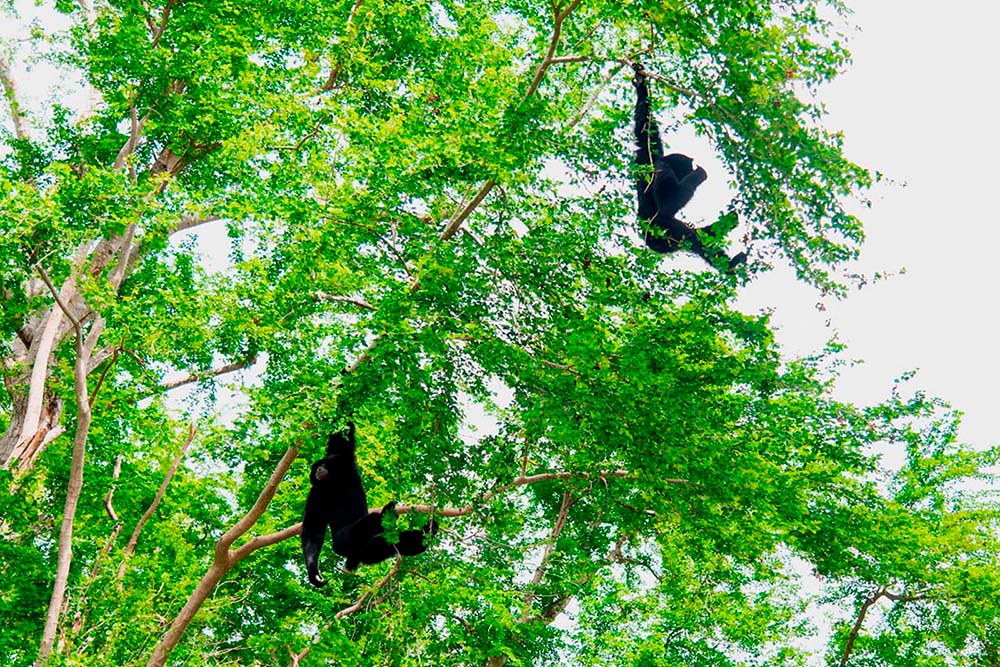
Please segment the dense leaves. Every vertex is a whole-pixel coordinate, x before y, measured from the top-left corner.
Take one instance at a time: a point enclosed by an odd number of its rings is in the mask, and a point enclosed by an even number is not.
[[[975,452],[955,442],[958,415],[901,380],[878,405],[860,406],[833,399],[840,349],[797,360],[780,356],[767,315],[741,313],[732,305],[741,283],[782,260],[819,289],[845,293],[840,264],[855,256],[864,233],[848,208],[878,176],[846,160],[812,93],[848,64],[840,2],[530,2],[514,1],[118,2],[44,7],[34,29],[29,7],[3,8],[25,35],[0,51],[1,71],[15,71],[29,57],[52,61],[57,77],[81,77],[89,94],[34,105],[9,78],[0,147],[0,336],[6,394],[0,404],[0,661],[16,666],[35,662],[54,583],[75,426],[73,317],[95,343],[87,384],[93,413],[66,592],[48,665],[149,665],[170,625],[222,561],[217,543],[253,506],[287,451],[298,454],[251,531],[233,546],[295,526],[325,434],[351,418],[358,426],[358,457],[372,507],[397,499],[402,511],[388,532],[422,524],[432,512],[443,528],[426,554],[346,574],[323,554],[332,583],[320,591],[307,586],[294,530],[227,565],[166,660],[167,665],[366,664],[797,665],[816,658],[832,664],[996,664],[1000,639],[995,502],[985,493],[998,452]],[[650,73],[661,127],[689,126],[708,139],[730,171],[735,194],[724,213],[737,215],[751,265],[738,276],[684,272],[638,243],[632,191],[630,62],[640,58]],[[64,305],[57,306],[41,276],[50,275]]]

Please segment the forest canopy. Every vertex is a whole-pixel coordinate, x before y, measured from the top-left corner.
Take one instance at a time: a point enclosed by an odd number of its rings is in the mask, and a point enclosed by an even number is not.
[[[997,503],[989,491],[997,453],[957,442],[958,413],[900,377],[877,404],[853,404],[832,396],[844,357],[837,343],[802,359],[781,353],[768,313],[745,313],[733,304],[743,285],[782,265],[820,293],[849,296],[849,267],[865,238],[856,213],[879,174],[850,161],[815,94],[849,65],[850,12],[841,1],[411,1],[59,0],[0,4],[0,83],[0,351],[4,389],[0,404],[0,662],[11,665],[649,665],[995,665],[1000,663]],[[655,114],[667,145],[681,128],[704,139],[728,172],[711,174],[731,187],[717,215],[737,222],[726,243],[748,252],[748,263],[731,272],[689,269],[643,246],[636,220],[632,64],[647,70]],[[358,464],[371,507],[397,502],[387,536],[433,519],[439,527],[425,553],[345,572],[329,547],[320,555],[328,586],[309,587],[298,537],[312,462],[323,457],[327,435],[355,423]]]

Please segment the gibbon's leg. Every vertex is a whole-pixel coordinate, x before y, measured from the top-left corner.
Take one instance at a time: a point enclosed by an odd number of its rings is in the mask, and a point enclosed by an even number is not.
[[[318,560],[324,541],[327,527],[325,523],[306,519],[303,522],[301,538],[309,582],[316,587],[324,587],[326,583],[319,571]]]
[[[376,512],[367,514],[351,525],[342,527],[333,534],[333,542],[334,552],[346,558],[345,569],[351,571],[356,569],[360,561],[359,555],[371,539],[382,532],[382,516],[380,512]]]

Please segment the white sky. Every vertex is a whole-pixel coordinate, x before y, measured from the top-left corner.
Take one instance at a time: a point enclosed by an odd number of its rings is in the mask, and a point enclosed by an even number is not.
[[[850,70],[822,92],[830,114],[826,126],[845,131],[848,157],[903,184],[879,188],[872,209],[863,215],[868,237],[860,263],[865,272],[906,269],[905,273],[852,293],[844,300],[821,299],[826,312],[816,310],[819,294],[790,280],[790,272],[780,271],[758,280],[746,290],[745,302],[760,307],[775,305],[780,340],[789,353],[804,354],[819,348],[832,332],[849,345],[848,355],[866,362],[846,371],[838,386],[842,399],[869,403],[887,395],[893,379],[908,369],[919,369],[913,386],[923,388],[965,412],[960,438],[983,447],[1000,439],[997,406],[1000,390],[992,378],[1000,373],[1000,353],[996,336],[997,306],[993,290],[1000,267],[994,257],[998,248],[997,205],[1000,101],[994,76],[1000,57],[1000,42],[996,29],[1000,6],[978,0],[957,0],[947,4],[901,0],[855,1],[854,23],[862,28],[849,42],[854,59]]]

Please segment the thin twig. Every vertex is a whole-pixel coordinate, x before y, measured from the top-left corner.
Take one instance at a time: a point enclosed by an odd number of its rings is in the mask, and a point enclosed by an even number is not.
[[[119,586],[124,578],[128,562],[134,552],[140,532],[146,523],[155,511],[165,494],[166,489],[194,439],[197,430],[196,422],[192,421],[189,427],[189,433],[180,451],[174,459],[150,505],[137,523],[124,551],[118,572]]]
[[[367,599],[376,591],[380,590],[398,573],[403,559],[401,556],[397,556],[393,567],[385,577],[373,587],[363,593],[356,602],[338,612],[334,618],[338,620],[361,609]]]
[[[509,483],[484,493],[478,502],[481,507],[496,497],[514,488],[539,482],[561,479],[587,479],[604,481],[612,477],[623,478],[629,476],[631,472],[624,470],[616,470],[601,473],[567,472],[542,473],[528,476],[519,476]],[[462,516],[472,513],[476,508],[476,504],[471,504],[458,508],[440,508],[429,505],[417,504],[419,505],[397,505],[395,509],[396,513],[403,514],[412,512],[427,513],[448,517],[455,517]],[[688,480],[673,478],[663,478],[661,482],[671,484],[688,484]]]

